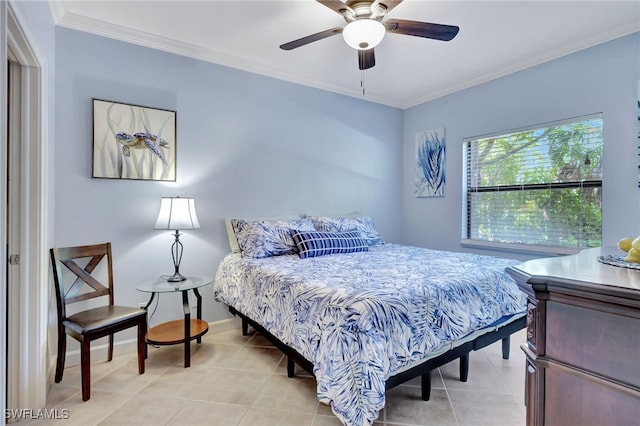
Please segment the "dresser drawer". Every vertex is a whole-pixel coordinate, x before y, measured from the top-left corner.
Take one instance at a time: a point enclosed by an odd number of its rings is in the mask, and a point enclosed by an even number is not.
[[[624,310],[614,313],[606,309],[598,310],[597,302],[588,307],[550,300],[546,303],[546,357],[559,361],[640,389],[640,319],[635,316],[626,316]]]
[[[635,394],[612,386],[602,385],[586,375],[551,367],[546,369],[545,380],[545,409],[544,426],[551,426],[605,426],[628,426],[640,424],[640,393]]]

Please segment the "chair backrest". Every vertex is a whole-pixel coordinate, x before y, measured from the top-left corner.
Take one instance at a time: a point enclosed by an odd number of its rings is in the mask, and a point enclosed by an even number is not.
[[[114,305],[112,263],[111,242],[101,244],[71,247],[55,248],[50,249],[50,254],[56,291],[59,318],[66,318],[65,305],[98,297],[108,296],[110,305]],[[106,282],[100,282],[96,277],[91,275],[96,268],[105,257],[107,262]],[[71,271],[72,275],[67,274],[75,281],[66,289],[63,273],[65,269]]]

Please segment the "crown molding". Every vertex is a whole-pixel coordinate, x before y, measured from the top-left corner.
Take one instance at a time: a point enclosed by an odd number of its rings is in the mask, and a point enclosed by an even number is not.
[[[456,84],[448,86],[439,91],[423,97],[416,98],[399,107],[405,109],[449,95],[511,74],[572,54],[621,37],[635,33],[640,31],[640,26],[637,20],[633,20],[627,24],[614,27],[607,31],[588,38],[582,39],[572,44],[568,44],[560,46],[553,50],[550,50],[539,56],[530,58],[526,61],[515,63],[508,67],[503,68],[497,72],[480,75],[476,78],[468,80],[460,84]]]
[[[248,60],[191,44],[95,19],[82,16],[65,11],[60,2],[50,2],[56,25],[137,45],[192,58],[278,79],[357,98],[398,108],[402,107],[398,102],[380,97],[370,96],[363,97],[360,91],[307,78],[287,71],[287,70]]]
[[[369,95],[363,96],[360,90],[327,83],[289,72],[285,69],[274,67],[192,44],[183,42],[95,19],[74,14],[66,11],[61,1],[49,1],[50,6],[56,25],[166,52],[188,57],[229,67],[335,93],[357,98],[401,109],[406,109],[427,102],[497,79],[614,39],[640,31],[639,23],[634,20],[625,25],[619,25],[605,32],[580,40],[573,44],[560,46],[543,54],[501,69],[497,72],[484,74],[457,84],[451,84],[427,95],[404,101]]]

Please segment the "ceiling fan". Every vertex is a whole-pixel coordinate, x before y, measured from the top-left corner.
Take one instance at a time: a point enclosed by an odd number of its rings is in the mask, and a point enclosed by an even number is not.
[[[281,45],[280,48],[284,50],[291,50],[334,35],[342,33],[347,44],[358,51],[359,70],[363,70],[375,67],[375,58],[374,49],[382,40],[386,32],[447,41],[453,40],[460,28],[456,26],[397,19],[390,19],[385,22],[381,22],[385,15],[404,0],[348,0],[344,2],[337,0],[315,0],[343,16],[347,23],[344,28],[338,27],[319,32]]]

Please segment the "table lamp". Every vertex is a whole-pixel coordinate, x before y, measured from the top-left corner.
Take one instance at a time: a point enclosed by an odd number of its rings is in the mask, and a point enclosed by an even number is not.
[[[167,282],[177,282],[184,281],[186,278],[179,273],[179,269],[183,251],[183,246],[179,239],[180,234],[179,230],[192,229],[200,228],[195,208],[195,200],[192,198],[170,197],[162,197],[160,209],[154,229],[171,230],[175,230],[174,237],[175,239],[171,247],[172,258],[174,265],[174,275],[167,278]]]

